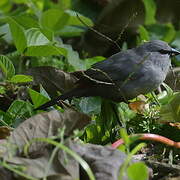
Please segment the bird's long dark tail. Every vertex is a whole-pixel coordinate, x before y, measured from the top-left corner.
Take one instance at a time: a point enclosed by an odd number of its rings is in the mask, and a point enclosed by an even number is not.
[[[59,96],[55,98],[40,106],[35,109],[36,110],[43,110],[51,106],[55,105],[58,101],[62,100],[71,99],[74,97],[83,97],[85,92],[87,91],[84,89],[76,88]]]

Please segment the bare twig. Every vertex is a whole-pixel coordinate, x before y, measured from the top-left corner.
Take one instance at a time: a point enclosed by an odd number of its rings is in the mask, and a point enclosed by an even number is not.
[[[133,13],[133,14],[130,18],[126,25],[124,27],[119,34],[117,39],[115,40],[116,44],[121,38],[124,32],[127,28],[129,25],[131,21],[132,23],[132,19],[133,21],[137,15],[137,12]]]
[[[92,31],[94,32],[108,41],[116,45],[119,50],[121,50],[121,49],[117,42],[115,41],[103,34],[91,27],[83,21],[77,13],[76,14],[76,15],[80,22],[87,27]]]

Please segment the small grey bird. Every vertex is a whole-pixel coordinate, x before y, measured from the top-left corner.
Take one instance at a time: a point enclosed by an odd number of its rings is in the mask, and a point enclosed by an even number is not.
[[[172,48],[165,42],[158,40],[154,40],[145,43],[135,48],[124,51],[118,53],[113,55],[107,59],[103,61],[96,63],[89,69],[85,71],[80,71],[72,73],[78,78],[78,80],[74,87],[68,92],[48,102],[37,108],[38,109],[44,109],[55,104],[60,100],[72,99],[74,97],[81,97],[98,96],[118,102],[134,98],[140,94],[146,94],[156,89],[165,79],[171,65],[170,57],[180,54],[180,52]]]

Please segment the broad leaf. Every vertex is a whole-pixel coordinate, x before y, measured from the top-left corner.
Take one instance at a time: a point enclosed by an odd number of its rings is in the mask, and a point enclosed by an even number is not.
[[[87,97],[89,98],[84,98],[80,101],[79,106],[79,107],[83,113],[91,115],[94,114],[99,114],[101,111],[101,98],[97,97]]]
[[[178,93],[174,95],[173,99],[171,98],[169,102],[170,103],[166,103],[168,104],[162,106],[160,110],[160,116],[161,116],[159,120],[159,121],[164,122],[180,122],[180,104],[179,106],[180,98],[180,93]]]
[[[63,11],[59,9],[50,9],[48,10],[43,13],[40,21],[42,26],[45,28],[52,30],[52,31],[56,31],[61,29],[67,24],[69,17],[69,15]]]
[[[147,25],[156,23],[155,14],[156,16],[156,5],[154,1],[155,0],[143,0],[143,1],[145,8],[145,24]]]
[[[22,75],[16,75],[12,76],[12,77],[9,81],[13,83],[25,83],[33,81],[33,80],[32,76]]]
[[[7,111],[7,112],[11,117],[13,124],[14,127],[18,126],[23,120],[32,116],[33,114],[33,107],[31,103],[29,102],[28,102],[21,100],[15,100],[11,105]]]
[[[15,21],[24,28],[26,29],[33,28],[37,28],[39,27],[37,19],[33,16],[29,14],[25,13],[27,14],[24,13],[19,15],[15,17],[14,16]]]
[[[68,10],[64,11],[68,14],[69,14],[70,18],[67,25],[82,26],[86,26],[78,19],[80,18],[83,22],[89,26],[93,26],[93,24],[92,20],[74,11],[70,10]]]
[[[30,28],[32,29],[28,29],[26,32],[27,45],[28,47],[32,46],[47,45],[49,42],[50,44],[50,42],[46,36],[37,28]]]
[[[143,41],[149,41],[150,39],[148,31],[146,30],[144,26],[140,25],[138,30],[139,32],[140,40]]]
[[[0,56],[0,68],[2,71],[6,79],[10,79],[11,77],[15,75],[15,69],[13,63],[9,60],[10,59],[5,56],[1,55]]]
[[[144,163],[142,162],[138,162],[133,164],[132,164],[127,168],[127,172],[129,179],[130,180],[147,180],[148,178],[148,169]]]
[[[34,105],[34,108],[36,108],[45,103],[49,101],[49,98],[46,97],[34,90],[30,88],[29,87],[28,91],[32,101]]]
[[[9,24],[11,33],[14,41],[14,43],[16,47],[19,52],[23,53],[24,50],[27,46],[27,44],[24,30],[22,26],[15,21],[16,20],[10,17],[8,17],[7,20]]]
[[[59,47],[52,45],[40,45],[38,46],[31,46],[26,49],[25,54],[27,56],[46,56],[57,55],[61,55],[66,56],[67,54],[67,52],[65,48],[63,47]]]

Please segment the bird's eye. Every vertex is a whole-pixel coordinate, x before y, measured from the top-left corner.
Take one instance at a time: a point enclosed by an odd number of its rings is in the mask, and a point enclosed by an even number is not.
[[[158,51],[162,54],[171,54],[171,51],[163,49],[161,49]]]

